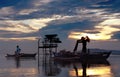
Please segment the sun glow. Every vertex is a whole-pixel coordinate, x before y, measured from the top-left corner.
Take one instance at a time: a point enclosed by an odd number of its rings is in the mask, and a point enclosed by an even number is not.
[[[117,32],[120,31],[120,22],[119,24],[117,19],[113,20],[114,19],[110,20],[107,20],[101,23],[96,26],[95,26],[93,30],[85,30],[82,32],[78,32],[72,31],[68,37],[71,38],[75,39],[79,39],[83,36],[89,36],[91,40],[112,40],[110,39],[114,40],[116,39],[112,39],[112,37],[116,31]]]
[[[70,33],[69,38],[78,39],[79,39],[84,36],[89,36],[90,39],[95,40],[105,40],[111,38],[108,36],[97,34],[84,33],[75,32],[71,32],[71,35]]]

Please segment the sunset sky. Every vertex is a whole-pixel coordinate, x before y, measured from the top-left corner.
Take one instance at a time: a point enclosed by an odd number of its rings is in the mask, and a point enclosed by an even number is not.
[[[44,35],[49,34],[58,34],[58,37],[61,39],[62,43],[60,46],[61,49],[65,49],[72,50],[74,47],[76,40],[81,38],[83,36],[89,36],[91,40],[92,41],[88,44],[88,48],[96,48],[105,49],[116,50],[120,50],[120,0],[11,0],[1,0],[0,3],[0,51],[7,51],[11,52],[14,50],[16,45],[20,45],[23,51],[36,51],[37,49],[37,39],[35,39],[40,37],[42,39]]]

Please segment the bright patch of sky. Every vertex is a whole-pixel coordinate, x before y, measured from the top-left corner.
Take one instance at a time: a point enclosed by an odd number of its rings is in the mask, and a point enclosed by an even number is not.
[[[71,35],[70,33],[69,38],[79,39],[83,36],[88,36],[93,40],[116,40],[118,39],[113,39],[111,38],[115,32],[116,32],[120,31],[120,23],[117,21],[120,21],[120,19],[109,19],[107,20],[106,20],[102,22],[95,26],[96,27],[92,30],[85,30],[82,32],[71,32]],[[96,32],[97,30],[97,33],[93,33],[91,32]]]

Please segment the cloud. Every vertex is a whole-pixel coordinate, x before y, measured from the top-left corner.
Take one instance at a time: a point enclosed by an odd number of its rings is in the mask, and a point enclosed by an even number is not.
[[[13,7],[4,7],[0,9],[0,19],[9,19],[10,16],[15,14],[15,9],[14,11]]]
[[[40,7],[39,6],[45,5],[55,0],[35,0],[31,3],[36,7]]]
[[[119,1],[114,1],[113,4],[108,4],[111,0],[110,1],[102,0],[98,1],[94,0],[81,0],[83,1],[77,0],[63,0],[59,1],[53,0],[25,0],[27,1],[22,0],[20,1],[15,1],[16,4],[7,4],[0,8],[0,16],[1,21],[0,24],[1,24],[0,28],[1,32],[3,30],[7,32],[12,32],[11,35],[13,34],[14,36],[14,32],[16,32],[21,35],[24,34],[28,34],[37,33],[39,29],[40,33],[40,34],[49,33],[57,33],[62,34],[62,33],[68,36],[70,32],[74,34],[75,32],[80,33],[87,33],[92,34],[92,37],[103,38],[103,34],[107,35],[108,36],[104,39],[112,39],[112,36],[114,36],[114,32],[115,33],[119,31],[119,23],[117,23],[117,19],[119,22],[120,13],[116,11],[120,11],[118,8],[114,13],[110,11],[113,11],[117,6],[114,4],[117,4],[118,5]],[[104,32],[109,29],[111,29],[112,30],[108,33]],[[106,6],[103,7],[103,5],[104,1]],[[112,23],[115,22],[114,24]]]
[[[110,5],[114,3],[115,3],[116,0],[106,0],[102,2],[97,3],[99,4],[104,5]]]
[[[18,20],[25,19],[38,18],[42,17],[46,17],[50,16],[48,17],[55,15],[53,14],[58,15],[72,15],[76,14],[75,11],[76,9],[82,6],[84,7],[86,6],[90,6],[90,4],[83,1],[78,1],[80,0],[75,1],[71,0],[69,1],[67,0],[63,1],[65,0],[60,1],[52,0],[33,0],[35,1],[31,0],[25,0],[27,1],[20,0],[22,1],[17,1],[17,3],[15,5],[11,6],[5,6],[8,7],[12,7],[12,9],[14,13],[10,16],[7,18],[18,19],[16,20],[20,19]],[[71,6],[71,3],[75,3],[73,4]],[[3,14],[5,13],[0,12]],[[3,8],[5,8],[4,6]]]
[[[19,14],[20,15],[29,15],[30,13],[35,12],[38,10],[36,9],[24,9],[20,11]]]
[[[39,9],[39,7],[48,3],[52,1],[50,0],[24,0],[26,1],[22,0],[18,1],[19,0],[13,0],[12,2],[8,0],[4,1],[1,1],[0,4],[0,8],[1,6],[0,11],[0,17],[1,15],[0,19],[2,20],[7,19],[24,19],[26,18],[22,18],[23,16],[26,17],[27,20],[30,16],[31,17],[30,15],[33,15],[30,13],[32,13],[36,12],[34,13],[39,12],[40,7]],[[39,5],[39,6],[36,5],[40,4]],[[28,16],[29,14],[29,17]]]
[[[1,0],[0,3],[0,8],[3,7],[13,6],[19,2],[18,0],[11,0],[13,1],[7,0]],[[21,1],[22,1],[23,0],[21,0]]]
[[[120,31],[117,32],[116,31],[112,37],[114,39],[120,40]]]
[[[0,25],[0,32],[1,32],[3,33],[0,33],[1,35],[0,34],[1,39],[7,38],[5,39],[9,40],[7,39],[11,40],[15,39],[14,40],[19,38],[22,39],[22,37],[24,41],[25,37],[30,40],[30,39],[33,40],[33,36],[34,36],[34,38],[38,37],[37,33],[39,29],[44,28],[42,27],[48,26],[48,23],[54,20],[56,20],[56,16],[55,18],[54,16],[50,18],[46,18],[34,19],[20,20],[1,20],[0,23],[1,27]],[[32,37],[32,38],[28,38],[31,37]]]

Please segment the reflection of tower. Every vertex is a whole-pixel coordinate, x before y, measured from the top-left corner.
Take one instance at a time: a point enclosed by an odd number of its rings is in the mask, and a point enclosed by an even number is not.
[[[43,55],[43,69],[46,76],[55,76],[59,74],[60,73],[60,69],[56,66],[58,65],[55,65],[53,60],[49,57],[51,56],[45,55]]]

